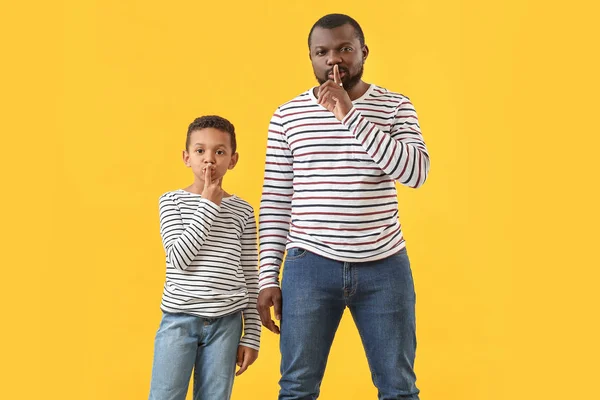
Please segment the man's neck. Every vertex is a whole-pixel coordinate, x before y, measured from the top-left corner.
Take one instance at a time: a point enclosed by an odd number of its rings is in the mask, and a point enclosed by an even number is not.
[[[348,91],[347,91],[350,98],[353,101],[359,98],[364,95],[371,85],[361,80],[360,82],[356,84],[353,88]]]

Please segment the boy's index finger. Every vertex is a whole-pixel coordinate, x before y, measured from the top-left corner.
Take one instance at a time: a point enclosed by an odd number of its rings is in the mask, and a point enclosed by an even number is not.
[[[211,183],[212,179],[212,169],[210,163],[205,169],[205,185],[207,186]]]
[[[340,76],[339,71],[339,67],[337,63],[333,68],[334,81],[337,85],[342,86],[343,86]]]

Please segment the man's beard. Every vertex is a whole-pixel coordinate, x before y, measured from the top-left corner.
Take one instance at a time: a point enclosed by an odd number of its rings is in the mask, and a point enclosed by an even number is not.
[[[361,81],[364,70],[364,64],[362,64],[358,72],[354,76],[350,76],[349,71],[345,68],[340,68],[340,72],[343,70],[346,74],[342,79],[343,86],[346,91],[350,90],[355,86]],[[327,78],[328,74],[333,72],[327,71],[325,73],[325,78],[320,77],[315,74],[315,76],[319,84],[321,85],[330,79]]]

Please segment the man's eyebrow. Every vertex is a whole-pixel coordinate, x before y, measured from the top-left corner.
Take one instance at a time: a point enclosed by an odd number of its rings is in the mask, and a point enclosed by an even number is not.
[[[346,41],[341,43],[335,45],[334,47],[351,46],[355,46],[353,45],[355,44],[349,41]],[[314,45],[314,50],[318,50],[323,49],[328,47],[324,45],[316,45],[315,47]]]

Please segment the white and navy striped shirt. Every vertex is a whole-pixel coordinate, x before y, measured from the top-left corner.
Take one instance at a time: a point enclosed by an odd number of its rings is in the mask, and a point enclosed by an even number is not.
[[[244,334],[239,344],[259,350],[261,324],[256,307],[258,288],[256,225],[253,208],[245,201],[235,196],[223,198],[220,206],[198,195],[182,190],[177,190],[163,194],[159,200],[160,231],[166,255],[166,278],[161,305],[163,311],[173,313],[185,313],[207,318],[217,318],[242,310],[244,325]]]
[[[279,107],[272,117],[269,128],[265,172],[259,218],[260,256],[259,288],[278,287],[278,275],[286,248],[298,247],[332,259],[348,262],[363,262],[381,259],[394,254],[406,246],[398,217],[398,207],[395,181],[415,189],[425,182],[429,169],[429,156],[421,134],[416,111],[408,98],[372,84],[364,95],[353,101],[353,107],[342,121],[338,121],[333,114],[317,103],[312,88]]]

